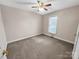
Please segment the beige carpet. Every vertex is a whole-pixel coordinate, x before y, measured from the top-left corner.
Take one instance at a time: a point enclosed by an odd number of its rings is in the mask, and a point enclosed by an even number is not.
[[[48,37],[50,36],[43,35],[39,35],[34,37],[33,37],[23,40],[9,44],[8,47],[9,52],[8,59],[71,59],[71,54],[73,45],[59,40],[54,38]]]

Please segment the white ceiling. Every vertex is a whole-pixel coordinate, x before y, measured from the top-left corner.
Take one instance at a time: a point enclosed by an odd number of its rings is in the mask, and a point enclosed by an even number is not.
[[[48,7],[48,11],[45,11],[43,10],[39,12],[38,13],[37,9],[32,9],[32,7],[31,9],[32,5],[22,4],[16,3],[19,2],[27,2],[36,3],[38,1],[36,0],[0,0],[0,4],[5,5],[11,7],[13,7],[23,9],[29,11],[30,11],[43,15],[48,13],[53,12],[57,10],[62,10],[60,9],[68,8],[74,6],[79,5],[79,0],[53,0],[55,1],[51,0],[40,0],[43,2],[47,3],[51,3],[53,5],[50,7]]]

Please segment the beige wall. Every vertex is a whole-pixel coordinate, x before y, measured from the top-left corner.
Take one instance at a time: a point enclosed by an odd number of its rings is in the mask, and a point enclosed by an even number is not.
[[[14,8],[8,7],[3,6],[2,13],[4,21],[5,28],[7,36],[7,41],[10,42],[16,41],[21,39],[26,38],[37,35],[42,33],[42,26],[41,28],[42,24],[42,16],[36,14],[31,12],[29,12],[22,10]]]
[[[16,41],[21,39],[26,38],[37,35],[41,34],[42,32],[47,35],[55,37],[65,41],[73,43],[75,38],[76,28],[77,30],[77,25],[79,22],[79,8],[78,6],[76,7],[65,9],[51,13],[43,16],[30,12],[29,12],[22,10],[14,8],[8,7],[3,6],[2,10],[2,14],[4,22],[4,24],[7,36],[7,41],[10,42]],[[57,33],[55,35],[53,34],[48,33],[48,23],[49,17],[50,17],[52,16],[58,16],[57,29]],[[43,32],[42,30],[43,28]]]
[[[79,7],[77,6],[78,7],[74,7],[66,9],[65,9],[55,12],[48,14],[43,16],[43,33],[47,35],[53,36],[62,40],[73,43],[75,38],[75,34],[77,29],[77,25],[79,20]],[[57,16],[58,18],[57,29],[57,33],[54,35],[49,33],[48,30],[48,25],[49,17],[51,17],[52,16]]]

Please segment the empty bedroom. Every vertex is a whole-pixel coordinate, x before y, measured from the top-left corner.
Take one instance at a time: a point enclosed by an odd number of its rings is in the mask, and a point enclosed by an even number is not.
[[[0,0],[0,59],[79,59],[79,27],[79,0]]]

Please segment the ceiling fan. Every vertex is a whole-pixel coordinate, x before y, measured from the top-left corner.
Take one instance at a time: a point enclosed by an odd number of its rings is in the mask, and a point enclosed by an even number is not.
[[[46,8],[53,5],[51,3],[47,4],[46,4],[42,2],[37,0],[37,1],[36,5],[32,6],[32,8],[38,8],[38,10],[43,9],[46,11],[49,10]]]
[[[39,1],[41,0],[36,0],[38,1],[35,3],[31,2],[33,3],[29,2],[17,2],[20,4],[29,4],[27,5],[32,4],[33,5],[32,8],[35,9],[35,8],[39,10],[37,11],[40,11],[42,9],[46,11],[48,11],[47,7],[49,7],[53,5],[50,3],[46,4],[46,3]]]

